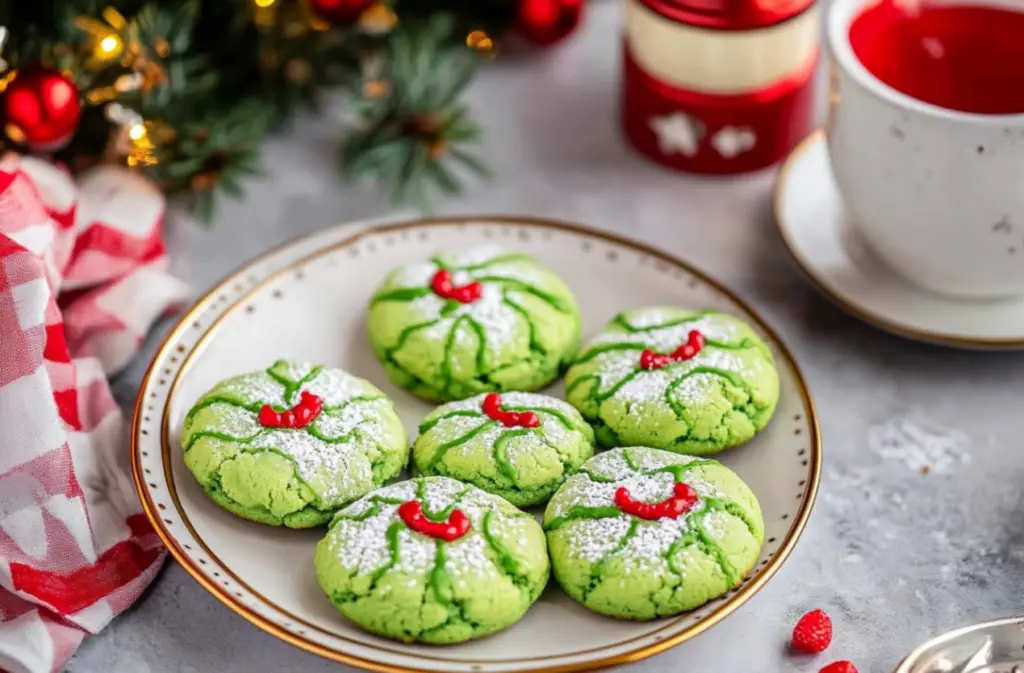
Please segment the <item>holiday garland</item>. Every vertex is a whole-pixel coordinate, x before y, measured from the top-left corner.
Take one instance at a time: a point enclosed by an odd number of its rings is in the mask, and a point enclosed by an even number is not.
[[[0,149],[43,155],[77,172],[101,162],[117,161],[146,172],[166,193],[187,195],[205,220],[211,218],[218,194],[241,195],[243,178],[260,172],[259,146],[266,135],[286,123],[299,104],[316,109],[324,89],[344,87],[347,122],[339,131],[342,174],[350,178],[370,178],[392,185],[394,199],[427,208],[433,192],[454,193],[460,189],[460,173],[483,175],[487,169],[471,150],[481,130],[458,100],[481,60],[495,57],[498,43],[510,33],[540,46],[555,43],[573,31],[581,18],[583,0],[114,0],[37,0],[0,4]]]

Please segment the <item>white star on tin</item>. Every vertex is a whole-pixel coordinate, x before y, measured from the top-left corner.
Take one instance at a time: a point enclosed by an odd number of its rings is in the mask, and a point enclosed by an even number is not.
[[[726,126],[721,129],[712,137],[711,144],[724,159],[731,159],[752,149],[756,144],[757,138],[755,132],[749,127],[738,128],[731,126]]]
[[[676,112],[669,115],[658,117],[652,117],[649,121],[649,126],[657,136],[661,152],[667,156],[678,152],[688,157],[694,156],[698,151],[700,142],[705,133],[705,127],[700,121],[682,112]]]

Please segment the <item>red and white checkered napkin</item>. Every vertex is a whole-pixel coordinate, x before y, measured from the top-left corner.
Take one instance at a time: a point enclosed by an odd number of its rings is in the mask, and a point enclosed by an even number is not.
[[[0,159],[0,670],[12,673],[45,673],[58,670],[88,633],[95,633],[137,598],[159,569],[165,554],[142,512],[129,475],[127,429],[105,377],[128,363],[153,320],[185,297],[186,287],[166,273],[167,260],[161,235],[165,199],[140,177],[113,165],[97,169],[77,185],[59,168],[39,161],[9,156]]]

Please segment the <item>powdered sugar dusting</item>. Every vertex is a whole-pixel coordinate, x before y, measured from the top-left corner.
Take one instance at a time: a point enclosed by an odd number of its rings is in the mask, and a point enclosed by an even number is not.
[[[614,549],[629,530],[631,523],[627,517],[615,517],[582,521],[571,524],[566,535],[568,549],[570,556],[582,559],[589,563],[595,563]]]
[[[488,244],[455,251],[442,252],[435,255],[449,266],[454,267],[472,266],[485,263],[497,257],[509,254],[509,251],[501,246],[492,244]]]
[[[517,336],[522,337],[528,335],[528,328],[518,324],[523,320],[520,315],[504,304],[502,287],[488,283],[483,286],[481,297],[476,301],[463,305],[452,314],[457,317],[468,316],[483,329],[489,351],[493,353],[501,350]]]
[[[618,516],[597,518],[578,516],[555,530],[566,542],[570,556],[594,563],[604,559],[621,545],[615,556],[623,561],[626,572],[643,571],[659,575],[673,572],[668,563],[669,550],[696,526],[700,526],[712,540],[724,539],[733,515],[727,512],[709,508],[704,498],[721,496],[714,485],[688,471],[682,479],[695,490],[700,498],[691,510],[676,518],[665,517],[653,521],[631,517],[623,513]],[[644,447],[611,450],[588,461],[583,467],[585,471],[569,478],[550,503],[544,519],[549,522],[563,516],[572,516],[574,508],[616,508],[615,495],[620,488],[626,488],[633,499],[648,503],[661,502],[672,496],[676,478],[671,472],[657,471],[671,465],[685,465],[697,459]],[[591,479],[590,474],[615,480],[611,482],[599,482]],[[635,531],[627,541],[626,535],[632,526]],[[635,470],[629,463],[637,465],[641,471]]]
[[[481,536],[468,536],[447,547],[445,568],[453,579],[470,576],[477,578],[484,576],[496,577],[501,574],[487,555],[487,544]]]
[[[557,410],[574,419],[578,418],[581,423],[582,419],[577,410],[568,403],[556,398],[540,394],[525,392],[508,392],[501,395],[503,405],[522,407],[526,407],[531,409],[542,408],[549,408]]]
[[[358,574],[369,574],[384,567],[392,561],[387,532],[392,525],[402,522],[397,512],[399,505],[381,502],[382,498],[403,502],[417,498],[417,486],[424,482],[422,505],[429,511],[443,511],[454,504],[471,520],[470,532],[454,542],[445,544],[445,568],[454,580],[468,576],[497,576],[503,573],[496,568],[488,553],[488,546],[482,534],[484,517],[489,511],[498,516],[491,526],[508,525],[500,498],[446,477],[428,477],[383,488],[340,511],[327,537],[327,544],[341,566]],[[420,575],[425,583],[436,561],[437,541],[403,527],[398,536],[398,561],[390,571],[416,576]],[[380,508],[375,515],[360,521],[352,518],[366,513],[379,504]],[[524,520],[528,525],[537,526],[532,520]]]
[[[380,416],[391,408],[390,400],[382,399],[364,402],[354,402],[337,411],[321,414],[313,423],[326,438],[339,438],[349,435],[358,428],[362,437],[380,437],[381,431]]]
[[[359,446],[351,442],[334,444],[325,442],[304,431],[288,430],[267,430],[247,446],[254,448],[272,449],[288,455],[294,462],[299,476],[317,492],[324,507],[334,507],[351,498],[352,487],[357,484],[372,484],[372,472],[370,462],[359,450]]]
[[[452,441],[468,434],[483,425],[491,426],[459,445],[451,448],[446,455],[469,455],[484,452],[489,456],[493,454],[494,445],[503,436],[510,432],[517,432],[517,438],[505,444],[505,459],[516,468],[523,459],[528,464],[536,459],[538,452],[554,451],[561,456],[561,447],[569,447],[580,441],[590,441],[577,427],[583,427],[584,421],[576,410],[564,402],[544,395],[520,392],[501,393],[502,408],[509,408],[534,410],[540,420],[540,425],[532,432],[520,434],[522,428],[516,427],[508,428],[483,414],[482,407],[486,394],[442,405],[427,418],[427,422],[437,420],[429,431],[433,441],[445,442]],[[568,416],[575,427],[569,429],[560,418],[542,409],[553,409]],[[448,415],[458,411],[478,411],[480,416]]]
[[[613,398],[633,403],[662,400],[674,381],[680,381],[673,391],[673,398],[683,404],[699,403],[704,397],[708,374],[699,374],[686,378],[686,374],[700,366],[727,371],[744,378],[754,375],[756,366],[733,351],[709,347],[705,347],[695,357],[683,362],[673,363],[661,369],[642,370],[639,365],[640,352],[631,350],[606,352],[597,357],[597,374],[600,379],[598,394],[604,394],[632,373],[638,373],[614,393]]]
[[[674,315],[659,313],[665,309],[655,309],[654,313],[635,312],[628,315],[625,320],[636,328],[645,330],[640,332],[629,332],[616,325],[612,325],[589,341],[583,351],[585,353],[596,346],[611,343],[626,343],[642,345],[660,352],[670,352],[686,342],[690,331],[695,330],[699,331],[708,339],[730,343],[737,343],[742,337],[739,327],[734,323],[714,314],[706,315],[691,321],[670,327],[645,329],[649,324],[658,325],[685,317],[685,311]]]
[[[280,409],[289,407],[298,397],[296,392],[289,401],[285,399],[285,386],[265,372],[246,374],[227,381],[215,388],[210,395],[226,395],[242,400],[254,410],[225,403],[213,403],[202,417],[202,425],[193,424],[189,432],[215,432],[236,439],[244,450],[271,450],[285,455],[293,461],[297,474],[317,495],[323,508],[335,507],[367,490],[373,484],[372,467],[366,454],[402,448],[385,446],[380,419],[385,415],[396,415],[392,405],[374,385],[338,369],[324,368],[301,388],[322,397],[325,407],[312,425],[327,441],[314,436],[308,428],[272,429],[263,427],[258,421],[258,408],[268,404]],[[295,383],[315,371],[311,363],[279,361],[271,369],[277,375]],[[379,400],[347,404],[354,396],[379,395]],[[352,434],[357,428],[361,431],[356,442]],[[337,410],[329,407],[346,405]],[[366,441],[376,445],[367,448]]]
[[[255,414],[239,407],[225,403],[216,403],[207,408],[205,414],[216,417],[216,428],[217,432],[236,438],[242,439],[252,437],[265,429],[259,424]]]
[[[725,537],[728,525],[732,519],[731,515],[722,511],[715,510],[708,512],[701,517],[701,525],[704,531],[714,540],[721,540]]]
[[[297,382],[311,373],[316,366],[312,363],[300,361],[282,361],[275,362],[271,368],[274,373],[291,381]]]
[[[639,526],[635,535],[629,541],[621,554],[629,570],[662,573],[669,572],[665,560],[671,546],[686,532],[689,522],[685,516],[675,519],[665,518]]]
[[[391,288],[423,287],[430,286],[431,282],[439,267],[431,262],[418,262],[400,267],[394,270],[385,281],[385,286]]]
[[[660,450],[644,450],[641,446],[635,449],[628,449],[630,459],[641,470],[653,470],[673,465],[684,465],[699,459],[693,456]],[[620,455],[618,464],[625,465],[625,461]]]
[[[639,374],[617,390],[613,397],[631,403],[644,402],[663,399],[665,394],[673,379],[669,372],[663,369]]]
[[[284,386],[263,372],[242,375],[228,380],[216,386],[209,394],[231,397],[247,405],[267,403],[268,401],[284,403]]]
[[[383,395],[380,391],[366,381],[339,369],[325,368],[313,379],[302,386],[301,390],[310,392],[318,396],[322,399],[325,406],[337,406],[345,403],[354,397],[370,395]]]
[[[948,473],[954,470],[957,466],[970,463],[971,455],[967,449],[968,439],[962,432],[940,428],[933,424],[926,426],[905,417],[896,417],[871,427],[869,434],[869,447],[882,458],[903,463],[908,469],[918,472]]]

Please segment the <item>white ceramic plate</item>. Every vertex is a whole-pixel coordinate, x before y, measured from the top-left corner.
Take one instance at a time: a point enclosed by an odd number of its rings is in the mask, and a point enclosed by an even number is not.
[[[695,636],[739,607],[777,571],[796,543],[810,513],[818,483],[821,457],[817,423],[805,384],[790,355],[772,331],[735,296],[699,272],[659,251],[625,240],[562,223],[512,218],[476,218],[411,222],[378,227],[342,226],[268,253],[226,279],[190,310],[159,350],[143,382],[133,426],[133,468],[145,509],[175,558],[222,603],[257,626],[299,647],[341,662],[373,670],[460,673],[592,670],[644,658]],[[727,310],[753,323],[775,352],[781,375],[781,401],[771,426],[751,443],[720,456],[750,484],[762,504],[766,521],[766,544],[754,574],[727,596],[687,615],[646,623],[619,621],[591,614],[563,594],[554,582],[520,623],[496,635],[455,647],[404,645],[365,633],[341,618],[317,586],[312,567],[313,547],[324,531],[293,531],[246,522],[220,509],[201,490],[183,464],[179,441],[181,423],[189,407],[219,379],[265,366],[277,358],[298,358],[340,366],[377,384],[394,399],[411,434],[431,407],[389,384],[373,356],[364,336],[364,313],[372,291],[389,267],[428,257],[439,249],[455,249],[488,242],[502,243],[535,256],[565,279],[578,295],[588,336],[618,312],[650,303]],[[562,395],[559,381],[550,392]]]
[[[775,191],[775,219],[783,240],[795,260],[821,291],[842,309],[876,327],[915,340],[968,349],[1024,349],[1024,299],[989,301],[948,298],[917,287],[891,270],[868,248],[845,209],[829,163],[825,135],[817,131],[794,150],[781,169]]]

